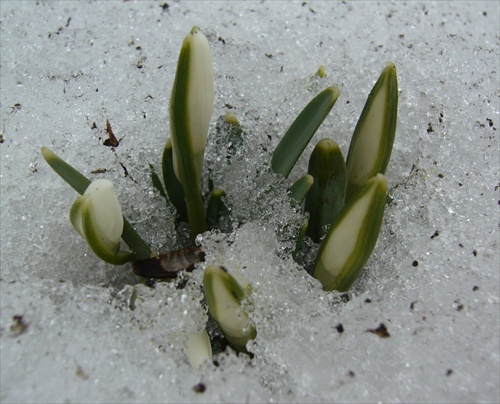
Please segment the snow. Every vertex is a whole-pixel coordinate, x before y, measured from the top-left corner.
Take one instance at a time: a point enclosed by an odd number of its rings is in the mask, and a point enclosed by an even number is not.
[[[500,401],[499,246],[498,224],[499,194],[499,6],[497,2],[219,2],[157,1],[90,2],[2,1],[0,30],[1,182],[0,377],[2,402],[494,402]],[[155,288],[139,285],[129,266],[115,267],[98,260],[69,223],[68,211],[78,195],[47,166],[39,151],[44,144],[92,179],[112,179],[124,213],[154,250],[173,250],[184,243],[175,235],[173,211],[151,185],[149,164],[160,173],[161,154],[168,135],[168,101],[181,41],[195,24],[206,33],[213,52],[216,95],[205,169],[226,192],[231,214],[221,230],[199,236],[208,265],[223,265],[245,276],[252,285],[257,338],[249,344],[254,358],[225,351],[196,371],[190,367],[184,351],[189,335],[202,329],[208,317],[202,306],[202,267],[184,278],[180,289],[173,283],[156,283]],[[337,141],[346,155],[350,137],[370,89],[389,59],[397,65],[400,92],[397,135],[387,174],[392,203],[387,207],[380,239],[359,281],[348,294],[328,293],[291,258],[292,236],[300,228],[300,216],[283,194],[289,184],[307,171],[307,159],[316,141],[327,136]],[[271,152],[296,115],[315,94],[331,84],[341,88],[340,98],[287,182],[271,188],[277,178],[264,170]],[[228,160],[222,152],[227,143],[216,125],[229,109],[236,115],[246,133],[238,152]],[[103,145],[107,118],[121,144],[114,150]],[[326,65],[327,78],[312,77],[320,65]],[[133,291],[137,293],[134,310],[129,306]]]

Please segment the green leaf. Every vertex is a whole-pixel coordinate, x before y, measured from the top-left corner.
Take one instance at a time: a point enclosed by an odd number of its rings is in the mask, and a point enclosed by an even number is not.
[[[167,199],[167,196],[164,189],[161,181],[159,177],[156,173],[152,164],[149,164],[150,170],[151,179],[153,187],[158,191],[163,198]]]
[[[313,185],[314,179],[312,175],[306,174],[298,179],[290,188],[289,195],[293,198],[297,205],[300,205]]]
[[[330,225],[334,219],[339,213],[344,206],[346,186],[346,167],[343,155],[337,143],[330,139],[323,139],[317,144],[310,157],[308,172],[314,179],[314,183],[306,197],[305,202],[305,211],[310,212],[309,225],[306,233],[316,244],[324,236],[326,226]]]
[[[138,260],[150,258],[152,253],[148,245],[144,241],[124,216],[124,225],[123,232],[121,237],[123,240],[134,253]]]
[[[226,194],[222,189],[217,188],[212,191],[209,198],[207,212],[207,222],[210,228],[216,227],[220,217],[224,211],[228,211],[227,210],[222,199]]]
[[[80,194],[83,194],[91,182],[91,181],[82,174],[59,157],[49,149],[44,146],[41,149],[41,154],[54,171],[74,189]],[[137,259],[145,259],[151,257],[151,251],[149,247],[137,233],[125,217],[124,218],[124,225],[123,232],[121,237],[124,241],[134,253]]]
[[[295,258],[300,249],[301,246],[307,231],[308,225],[309,223],[307,218],[306,218],[301,228],[295,244],[295,248],[293,252],[292,251],[292,256]]]
[[[208,266],[205,271],[203,281],[203,288],[208,308],[210,313],[219,326],[222,332],[232,348],[239,352],[247,352],[246,347],[247,342],[256,337],[256,330],[245,309],[251,303],[249,300],[250,291],[249,287],[244,287],[232,276],[228,272],[224,267],[216,266]]]
[[[173,165],[172,144],[169,138],[165,146],[162,158],[162,166],[163,178],[169,201],[172,203],[176,210],[180,221],[188,222],[187,208],[185,202],[184,191],[181,184],[175,174]]]
[[[381,228],[387,192],[387,180],[382,174],[378,174],[366,183],[350,200],[332,224],[319,250],[312,276],[319,280],[327,291],[333,290],[346,291],[358,277],[374,248]]]
[[[305,107],[292,124],[274,151],[271,162],[272,168],[274,172],[281,174],[286,178],[290,173],[305,148],[313,136],[328,114],[338,98],[340,91],[337,87],[329,87],[320,93]]]
[[[346,162],[348,183],[347,190],[347,198],[351,196],[371,178],[378,173],[384,174],[388,165],[395,137],[397,117],[398,97],[397,70],[395,64],[389,61],[370,93],[355,129],[351,142]]]
[[[67,163],[46,147],[42,145],[41,151],[42,155],[46,161],[55,172],[74,189],[80,194],[83,194],[89,185],[90,185],[91,181],[82,174]]]

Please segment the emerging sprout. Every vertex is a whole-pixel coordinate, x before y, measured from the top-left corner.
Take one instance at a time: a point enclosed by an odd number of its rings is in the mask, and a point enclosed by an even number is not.
[[[256,330],[245,309],[245,305],[251,304],[250,300],[250,285],[242,286],[234,277],[229,274],[225,268],[217,266],[208,266],[205,271],[203,281],[203,287],[208,309],[232,348],[239,352],[246,352],[246,343],[256,337]]]
[[[203,203],[200,191],[200,181],[209,124],[213,110],[214,94],[214,83],[211,53],[209,43],[198,27],[193,27],[191,31],[185,38],[180,53],[170,101],[170,125],[173,155],[173,167],[176,175],[184,190],[191,235],[192,239],[207,229]]]

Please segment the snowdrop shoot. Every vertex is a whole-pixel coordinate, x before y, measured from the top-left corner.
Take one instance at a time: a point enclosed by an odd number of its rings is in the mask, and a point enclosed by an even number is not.
[[[333,222],[328,233],[325,238],[318,254],[313,274],[322,284],[325,290],[347,291],[354,282],[374,249],[381,227],[385,205],[387,189],[387,180],[381,173],[369,180],[365,185],[351,200],[344,208]]]
[[[207,229],[203,203],[200,191],[200,181],[209,125],[213,109],[214,97],[214,80],[211,53],[208,41],[198,27],[193,27],[190,33],[185,38],[179,56],[175,78],[170,101],[170,138],[172,142],[173,156],[173,166],[175,175],[181,184],[185,195],[185,200],[192,239]]]
[[[208,266],[205,271],[203,281],[203,288],[208,308],[212,316],[219,326],[222,332],[232,348],[239,352],[246,352],[246,345],[248,341],[255,338],[257,333],[254,325],[244,307],[252,304],[250,298],[251,286],[243,280],[239,281],[229,273],[226,268],[219,266]]]
[[[347,171],[347,196],[352,195],[371,178],[379,173],[385,174],[390,158],[395,137],[397,117],[398,95],[397,72],[394,62],[388,62],[386,67],[382,72],[369,95],[354,131],[346,161]]]

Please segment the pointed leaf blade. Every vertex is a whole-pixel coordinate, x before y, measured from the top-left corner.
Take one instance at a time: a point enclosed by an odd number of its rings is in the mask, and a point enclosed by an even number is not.
[[[273,171],[283,175],[286,179],[305,148],[334,105],[340,94],[340,90],[336,87],[329,87],[317,95],[302,111],[297,117],[283,137],[273,153],[271,164]]]

